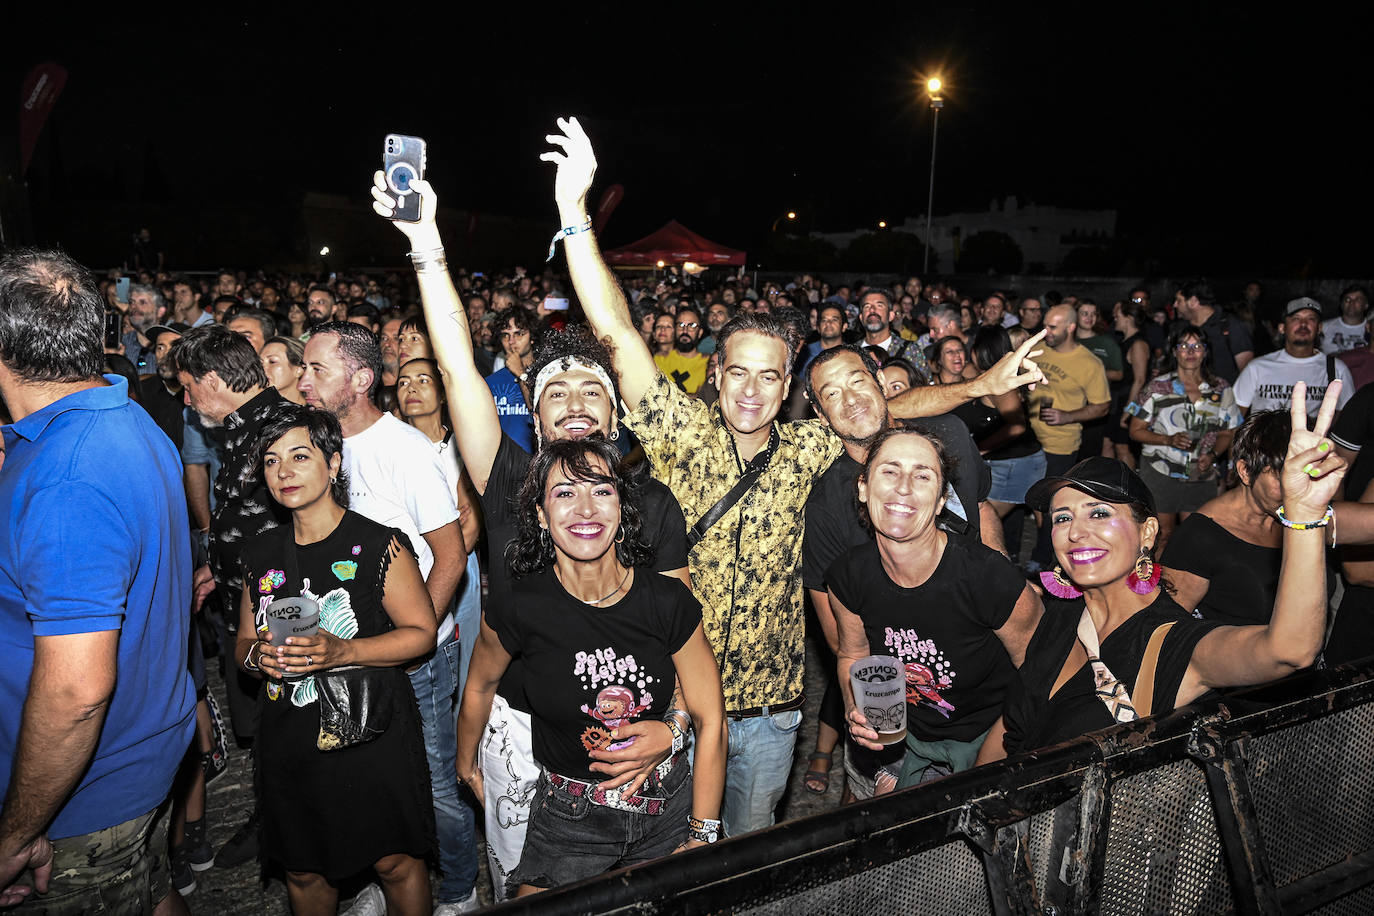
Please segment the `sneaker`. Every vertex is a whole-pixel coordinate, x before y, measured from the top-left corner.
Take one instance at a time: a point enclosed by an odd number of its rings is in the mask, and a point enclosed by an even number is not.
[[[213,866],[215,858],[213,851],[206,840],[204,820],[193,823],[187,822],[185,834],[181,849],[190,869],[194,872],[201,872],[207,870]]]
[[[197,889],[197,882],[183,846],[170,849],[171,869],[171,880],[178,893],[184,897],[189,895]]]
[[[458,916],[458,914],[474,912],[478,911],[481,907],[475,886],[469,896],[460,902],[442,904],[434,909],[432,916]]]
[[[259,824],[258,812],[254,810],[248,819],[224,845],[214,857],[213,864],[221,868],[233,868],[257,858],[259,850],[258,838]]]
[[[384,894],[376,883],[370,883],[355,896],[351,906],[344,912],[343,916],[384,916],[386,909]]]

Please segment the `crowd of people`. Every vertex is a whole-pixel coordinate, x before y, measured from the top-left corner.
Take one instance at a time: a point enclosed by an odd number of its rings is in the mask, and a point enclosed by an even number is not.
[[[435,221],[437,190],[418,179],[419,220],[393,220],[399,200],[377,172],[373,208],[409,242],[410,270],[320,279],[227,271],[205,278],[141,272],[127,290],[55,251],[12,252],[0,259],[0,387],[7,413],[1,467],[0,623],[10,663],[0,678],[13,709],[0,738],[0,904],[76,913],[111,898],[130,911],[183,912],[201,870],[255,864],[284,878],[294,913],[332,913],[362,875],[349,913],[459,913],[478,907],[478,834],[484,838],[493,900],[530,893],[771,826],[790,777],[803,710],[808,608],[833,659],[804,789],[824,793],[841,747],[846,801],[867,798],[1189,703],[1219,688],[1267,682],[1322,661],[1331,597],[1345,577],[1328,663],[1374,654],[1374,507],[1374,464],[1361,448],[1374,423],[1374,360],[1363,288],[1346,290],[1335,318],[1306,296],[1269,313],[1253,285],[1232,309],[1199,281],[1156,308],[1142,286],[1107,306],[1066,293],[964,292],[909,276],[889,285],[614,274],[605,263],[586,207],[597,159],[578,122],[566,118],[549,138],[564,271],[452,269]],[[896,657],[905,680],[906,737],[886,744],[850,689],[850,666],[870,654]],[[233,744],[254,756],[254,812],[218,851],[206,842],[205,787],[222,773]],[[227,716],[207,688],[206,659],[224,672]]]

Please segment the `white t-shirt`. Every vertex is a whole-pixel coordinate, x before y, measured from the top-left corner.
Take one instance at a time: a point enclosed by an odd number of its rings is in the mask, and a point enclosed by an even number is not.
[[[422,577],[427,578],[434,563],[433,552],[422,536],[458,519],[454,488],[449,485],[442,462],[434,447],[423,433],[386,413],[370,427],[357,435],[344,438],[343,466],[349,477],[351,509],[378,523],[405,531],[415,549]],[[452,615],[447,613],[440,625],[437,641],[441,644],[453,633]]]
[[[1366,346],[1367,342],[1365,327],[1363,323],[1356,325],[1349,325],[1344,322],[1341,315],[1323,322],[1322,327],[1323,335],[1321,349],[1323,353],[1334,354]]]
[[[1294,358],[1283,349],[1251,360],[1240,373],[1234,387],[1236,404],[1253,412],[1274,409],[1288,409],[1294,385],[1299,381],[1307,382],[1307,413],[1314,416],[1319,409],[1328,386],[1326,354],[1318,353],[1306,358]],[[1335,359],[1336,376],[1344,383],[1336,406],[1343,409],[1356,389],[1349,368],[1341,360]]]

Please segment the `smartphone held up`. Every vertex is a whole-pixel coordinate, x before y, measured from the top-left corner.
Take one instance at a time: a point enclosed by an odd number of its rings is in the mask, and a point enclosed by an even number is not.
[[[427,149],[423,138],[389,133],[385,138],[382,168],[388,190],[397,202],[392,220],[412,222],[419,222],[421,210],[421,194],[412,187],[413,182],[424,178]]]

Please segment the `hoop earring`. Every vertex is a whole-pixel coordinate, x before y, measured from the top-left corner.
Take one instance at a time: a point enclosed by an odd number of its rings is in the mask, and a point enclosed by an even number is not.
[[[626,534],[623,522],[619,527],[618,533],[614,543],[618,544],[623,544],[626,538]]]
[[[551,555],[554,551],[554,547],[550,533],[547,529],[540,529],[540,551]]]
[[[1133,570],[1127,577],[1127,585],[1135,594],[1148,595],[1157,587],[1162,574],[1161,567],[1154,563],[1147,549],[1141,546],[1141,554]]]
[[[609,441],[616,441],[619,437],[619,424],[618,420],[613,426],[608,437]]]
[[[330,480],[331,485],[336,484],[337,482],[337,478],[336,476],[332,476],[331,475]]]
[[[1069,580],[1064,577],[1060,566],[1056,565],[1053,570],[1046,570],[1039,573],[1039,577],[1042,585],[1048,592],[1056,597],[1067,600],[1071,600],[1082,596],[1082,591],[1076,588]]]

